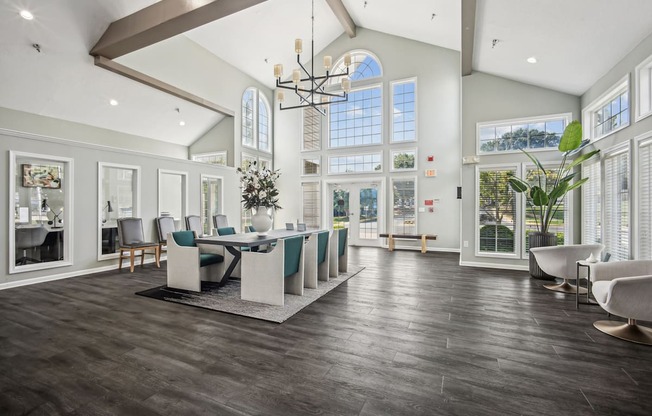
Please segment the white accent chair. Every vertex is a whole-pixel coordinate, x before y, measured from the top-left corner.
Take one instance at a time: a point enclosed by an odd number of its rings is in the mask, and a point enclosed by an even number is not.
[[[587,259],[592,253],[595,258],[600,258],[600,253],[604,249],[604,245],[600,244],[587,244],[583,245],[571,245],[544,247],[530,248],[530,251],[533,253],[540,268],[546,273],[557,278],[562,278],[563,282],[559,284],[549,284],[543,286],[547,289],[564,293],[576,294],[578,289],[576,285],[571,285],[567,280],[576,280],[577,276],[577,261]],[[580,294],[587,293],[586,289],[579,287]]]
[[[276,246],[268,252],[242,252],[241,299],[261,303],[284,306],[284,293],[288,293],[302,296],[304,285],[304,236],[298,236],[278,240]]]
[[[343,228],[341,229],[334,230],[330,239],[329,268],[329,277],[337,277],[341,273],[346,273],[348,270],[348,228]]]
[[[592,292],[599,305],[609,313],[627,319],[627,324],[621,321],[603,320],[594,322],[594,327],[604,333],[628,341],[652,346],[652,328],[637,325],[636,320],[652,321],[652,260],[632,260],[607,263],[600,263],[592,266],[591,275],[593,282]]]
[[[329,281],[329,231],[322,231],[311,234],[305,245],[305,253],[304,264],[305,268],[304,283],[305,288],[318,289],[318,280]]]
[[[194,231],[180,231],[167,234],[167,287],[172,288],[200,292],[201,290],[201,280],[205,281],[220,282],[223,277],[225,269],[224,257],[216,253],[208,253],[203,251],[203,247],[196,246],[194,242],[196,235]]]

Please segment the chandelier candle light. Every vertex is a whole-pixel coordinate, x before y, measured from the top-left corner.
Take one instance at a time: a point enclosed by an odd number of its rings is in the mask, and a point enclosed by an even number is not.
[[[332,65],[332,56],[324,56],[323,61],[323,65],[325,69],[325,75],[321,76],[315,76],[314,67],[315,58],[314,55],[314,0],[312,2],[312,19],[311,62],[311,71],[309,72],[301,62],[300,56],[303,50],[302,39],[295,39],[295,51],[297,55],[297,62],[301,68],[293,69],[291,80],[283,81],[281,79],[283,75],[283,68],[282,64],[278,64],[274,65],[274,75],[276,79],[276,87],[293,91],[299,98],[299,104],[294,106],[289,106],[283,107],[285,96],[283,91],[277,91],[277,99],[279,103],[279,109],[284,110],[311,107],[313,107],[323,115],[327,114],[320,106],[328,105],[332,103],[347,101],[351,86],[351,81],[348,77],[351,63],[351,55],[347,53],[344,57],[344,64],[346,67],[346,72],[334,74],[330,72]],[[326,91],[324,86],[330,79],[344,77],[340,84],[342,93],[331,93]],[[334,97],[338,100],[331,101]],[[302,78],[302,72],[306,76]]]

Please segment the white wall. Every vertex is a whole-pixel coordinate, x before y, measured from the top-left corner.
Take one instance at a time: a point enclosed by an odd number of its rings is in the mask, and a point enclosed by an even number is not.
[[[158,187],[158,168],[188,172],[189,183],[189,214],[200,214],[200,179],[201,173],[224,177],[224,213],[235,223],[240,218],[239,185],[238,178],[233,168],[216,166],[156,155],[154,146],[147,152],[128,151],[106,147],[114,142],[125,142],[133,139],[126,135],[64,121],[57,121],[57,138],[44,137],[34,133],[39,133],[53,121],[40,116],[24,113],[19,116],[24,123],[25,133],[16,133],[6,130],[0,130],[0,152],[2,156],[4,174],[9,175],[9,150],[72,158],[74,162],[74,187],[73,214],[74,230],[72,251],[73,265],[60,268],[9,275],[8,230],[9,218],[13,218],[14,212],[9,210],[10,201],[13,209],[13,200],[9,201],[9,180],[0,183],[0,236],[0,243],[5,249],[0,257],[0,288],[12,285],[17,282],[57,275],[74,275],[117,264],[117,260],[97,261],[98,241],[98,162],[104,162],[141,166],[141,215],[146,236],[156,242],[154,219],[157,215]],[[70,138],[75,138],[79,131],[85,131],[87,143],[73,142]],[[105,146],[90,144],[102,141],[107,138]],[[0,129],[6,127],[0,123]]]
[[[430,45],[366,29],[359,28],[356,37],[351,40],[345,33],[316,55],[319,62],[323,55],[331,55],[334,61],[346,52],[357,49],[368,50],[377,56],[383,68],[383,146],[350,148],[336,151],[340,154],[384,150],[384,172],[380,174],[346,175],[327,175],[327,151],[321,150],[322,170],[321,180],[338,180],[342,183],[357,176],[369,177],[374,176],[387,178],[389,188],[389,149],[418,147],[418,171],[406,172],[396,176],[407,177],[416,176],[418,186],[417,195],[419,206],[423,206],[423,199],[440,199],[434,213],[418,213],[418,233],[438,234],[438,241],[430,241],[429,246],[434,249],[457,250],[459,246],[459,222],[460,202],[456,198],[456,188],[459,184],[460,154],[459,150],[460,130],[460,60],[459,52]],[[280,167],[282,173],[279,187],[283,209],[276,212],[276,225],[295,221],[300,217],[301,179],[301,110],[279,111],[277,102],[275,106],[275,167]],[[417,76],[417,121],[418,143],[389,144],[390,126],[389,113],[391,93],[389,81],[403,79]],[[424,178],[424,171],[427,167],[439,170],[437,178]],[[385,212],[390,212],[391,191],[387,189],[388,202]],[[437,160],[432,163],[424,162],[427,155],[434,155]],[[325,136],[321,148],[326,149],[327,144]],[[389,225],[389,215],[385,222]],[[305,180],[315,180],[311,177]]]
[[[573,119],[580,119],[579,97],[506,79],[483,73],[476,73],[462,78],[462,155],[467,156],[476,155],[476,126],[478,122],[484,122],[572,112]],[[475,202],[475,165],[463,165],[462,170],[463,192],[461,234],[461,242],[468,241],[468,247],[462,247],[460,260],[462,264],[488,265],[525,268],[528,260],[514,260],[475,256],[476,223]],[[518,153],[480,156],[480,165],[527,162],[527,156]],[[559,160],[559,152],[555,150],[536,153],[542,161],[551,160]]]

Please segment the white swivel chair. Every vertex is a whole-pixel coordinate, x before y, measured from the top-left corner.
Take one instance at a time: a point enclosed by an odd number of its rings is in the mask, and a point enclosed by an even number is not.
[[[600,258],[600,254],[604,247],[602,244],[587,244],[585,245],[571,245],[544,247],[530,248],[530,251],[533,253],[540,268],[546,273],[557,278],[562,278],[563,282],[559,284],[549,284],[543,286],[547,289],[564,293],[575,294],[578,290],[577,286],[569,284],[568,280],[575,280],[577,277],[577,261],[587,259],[592,253],[595,258]],[[587,291],[583,288],[579,288],[581,294]]]
[[[628,319],[627,324],[621,321],[603,320],[594,322],[594,327],[604,333],[628,341],[652,346],[652,328],[637,325],[636,320],[652,321],[652,260],[634,260],[608,263],[601,263],[591,266],[591,277],[593,281],[592,291],[596,300],[602,308],[611,314]]]

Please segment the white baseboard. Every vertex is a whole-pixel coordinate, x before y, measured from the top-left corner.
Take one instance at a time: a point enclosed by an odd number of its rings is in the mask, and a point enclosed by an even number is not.
[[[37,277],[37,278],[26,279],[3,283],[0,283],[0,290],[3,290],[17,287],[30,285],[59,280],[85,275],[93,274],[118,269],[118,264],[116,263],[111,265],[88,269],[81,270],[53,275]],[[145,264],[155,263],[155,259],[145,259]],[[166,256],[160,258],[161,261],[166,260]],[[129,268],[129,262],[125,263]]]
[[[485,268],[502,269],[509,270],[528,271],[529,267],[526,265],[518,265],[508,264],[494,263],[474,262],[464,261],[460,261],[459,265],[469,267]]]

